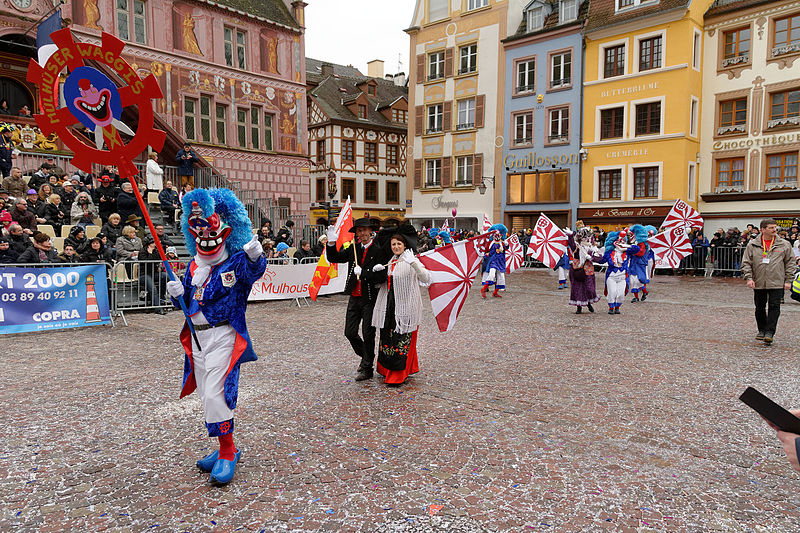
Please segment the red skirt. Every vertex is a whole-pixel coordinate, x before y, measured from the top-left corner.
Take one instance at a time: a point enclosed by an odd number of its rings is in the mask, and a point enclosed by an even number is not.
[[[418,329],[412,333],[405,370],[389,370],[385,368],[377,361],[376,368],[378,373],[385,377],[385,383],[390,384],[402,384],[409,375],[419,372],[418,360],[416,346]]]

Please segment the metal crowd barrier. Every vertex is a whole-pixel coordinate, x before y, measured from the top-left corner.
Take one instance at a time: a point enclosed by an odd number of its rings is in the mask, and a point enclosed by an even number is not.
[[[730,275],[737,277],[741,277],[741,259],[744,253],[745,245],[729,246],[710,246],[695,246],[691,255],[687,256],[681,260],[680,265],[674,272],[679,275],[685,274],[702,275],[706,277]]]
[[[111,282],[109,295],[112,315],[122,318],[123,322],[127,327],[127,321],[124,315],[124,311],[163,309],[172,309],[173,305],[166,291],[166,284],[169,278],[160,260],[127,260],[118,262],[111,266],[110,277]],[[183,272],[174,272],[178,277],[182,276]]]

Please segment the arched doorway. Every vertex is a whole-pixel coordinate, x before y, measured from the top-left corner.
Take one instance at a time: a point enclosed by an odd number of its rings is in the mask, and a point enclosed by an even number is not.
[[[33,97],[28,88],[19,82],[9,77],[0,76],[0,101],[4,100],[8,102],[9,114],[14,115],[18,115],[20,109],[26,105],[29,110],[34,111],[33,101]]]
[[[36,58],[37,50],[34,39],[29,36],[18,34],[7,34],[0,36],[0,85],[0,99],[5,99],[9,105],[10,114],[18,115],[20,109],[26,105],[31,112],[36,112],[34,87],[26,81],[27,68],[31,58]]]

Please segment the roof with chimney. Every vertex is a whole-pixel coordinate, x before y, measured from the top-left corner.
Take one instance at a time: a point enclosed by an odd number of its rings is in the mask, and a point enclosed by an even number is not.
[[[687,10],[692,0],[654,0],[638,6],[629,7],[615,11],[615,0],[590,0],[589,13],[585,31],[593,31],[618,25],[680,9]]]
[[[366,76],[340,76],[335,74],[327,76],[314,88],[310,91],[309,95],[329,119],[341,122],[348,122],[357,127],[374,126],[395,129],[405,132],[408,124],[395,122],[385,116],[381,111],[396,104],[400,99],[407,102],[408,92],[407,87],[395,85],[393,81],[380,78],[374,78]],[[365,119],[360,119],[347,105],[362,102],[367,106],[367,114]],[[375,96],[371,95],[366,92],[367,85],[375,85]],[[403,110],[408,110],[406,105]]]
[[[585,0],[581,3],[576,19],[562,23],[559,22],[559,12],[560,2],[551,2],[547,0],[539,0],[538,4],[542,5],[551,4],[551,11],[545,18],[542,28],[534,31],[528,31],[527,24],[528,23],[527,16],[523,16],[520,24],[516,32],[512,35],[503,40],[503,42],[510,42],[534,35],[543,34],[553,30],[582,24],[585,20],[588,14],[590,1],[598,1],[596,0]],[[536,2],[531,2],[526,6],[526,10],[534,4]]]
[[[342,65],[306,57],[306,80],[309,85],[318,85],[326,76],[322,74],[322,69],[323,65],[327,65],[331,67],[334,75],[340,76],[357,77],[364,77],[364,75],[356,68],[351,65]]]

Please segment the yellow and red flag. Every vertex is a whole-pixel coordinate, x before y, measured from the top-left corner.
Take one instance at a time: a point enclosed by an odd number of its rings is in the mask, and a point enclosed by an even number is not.
[[[319,291],[321,287],[328,284],[330,280],[336,278],[338,275],[337,263],[330,264],[327,260],[325,252],[324,251],[316,268],[311,282],[309,285],[309,295],[312,300],[316,301]]]

